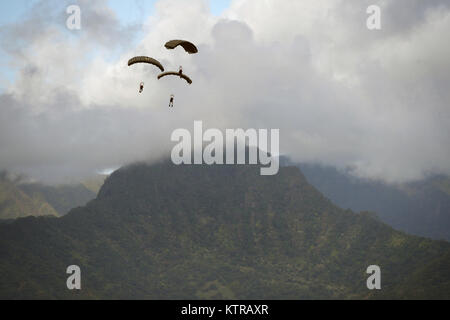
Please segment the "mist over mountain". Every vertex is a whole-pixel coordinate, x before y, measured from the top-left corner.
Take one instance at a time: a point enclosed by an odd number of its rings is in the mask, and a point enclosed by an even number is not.
[[[279,0],[140,0],[128,1],[104,0],[0,1],[0,288],[1,299],[450,299],[450,62],[450,20],[450,0],[317,1]],[[190,161],[212,163],[231,150],[231,131],[248,145],[248,165],[185,165]],[[264,150],[273,156],[288,155],[293,160],[252,166],[257,157],[249,151]],[[81,267],[82,290],[67,289],[68,265]],[[367,284],[369,265],[381,269],[381,290],[369,290]],[[234,148],[234,163],[243,155]],[[181,39],[180,46],[172,47],[173,39]],[[259,153],[260,164],[269,158]]]
[[[0,298],[72,298],[217,299],[242,299],[429,298],[450,299],[450,244],[409,235],[395,230],[367,214],[359,214],[339,208],[308,183],[297,167],[282,167],[276,176],[261,176],[257,165],[174,166],[170,161],[152,165],[137,164],[119,169],[107,178],[96,199],[60,218],[24,218],[0,227]],[[69,291],[66,287],[66,267],[75,264],[81,268],[82,291]],[[382,289],[370,291],[366,286],[368,265],[379,265],[382,271]]]

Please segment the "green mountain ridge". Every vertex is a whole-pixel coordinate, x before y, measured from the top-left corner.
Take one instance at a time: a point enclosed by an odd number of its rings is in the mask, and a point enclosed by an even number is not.
[[[366,214],[358,214],[338,208],[308,183],[297,167],[282,167],[276,176],[259,176],[259,166],[176,166],[168,162],[153,165],[135,164],[118,170],[107,178],[96,199],[60,218],[28,217],[0,227],[0,298],[121,299],[406,299],[450,299],[450,244],[409,235],[395,230]],[[66,267],[74,264],[81,267],[82,291],[69,291],[66,287]],[[380,265],[382,290],[367,290],[368,265]]]
[[[19,185],[19,188],[28,195],[32,197],[38,197],[42,198],[52,206],[61,217],[74,208],[85,204],[96,197],[96,193],[90,190],[82,184],[63,185],[55,186],[50,186],[38,183],[33,183],[31,184],[23,184]]]
[[[0,220],[9,219],[14,219],[29,216],[43,216],[47,215],[56,216],[62,216],[69,212],[72,208],[83,205],[95,198],[96,193],[82,184],[54,185],[46,185],[39,183],[24,183],[7,177],[6,173],[0,174]],[[94,190],[95,185],[101,184],[101,180],[92,178],[90,184]]]
[[[8,180],[0,179],[0,219],[13,219],[32,215],[37,216],[49,215],[58,216],[58,212],[48,203],[45,200],[42,196],[37,194],[32,196],[27,194],[23,191],[14,183]]]

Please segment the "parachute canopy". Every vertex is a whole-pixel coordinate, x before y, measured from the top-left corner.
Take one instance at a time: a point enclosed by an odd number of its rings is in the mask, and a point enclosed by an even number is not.
[[[165,44],[165,47],[168,49],[175,49],[176,47],[181,45],[184,49],[184,50],[190,54],[194,54],[198,52],[198,51],[195,45],[188,41],[184,40],[171,40]]]
[[[162,72],[164,72],[164,68],[160,62],[155,59],[145,56],[138,56],[133,58],[128,61],[128,66],[130,66],[137,63],[146,63],[154,65],[159,68]]]
[[[188,82],[190,84],[192,84],[192,80],[187,76],[184,74],[180,74],[179,72],[175,72],[171,71],[173,72],[168,72],[162,73],[156,78],[160,79],[162,79],[161,78],[169,75],[178,76],[182,78]]]

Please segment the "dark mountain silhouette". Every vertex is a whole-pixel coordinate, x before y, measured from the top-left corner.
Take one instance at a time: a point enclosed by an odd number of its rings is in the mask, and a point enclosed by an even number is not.
[[[381,182],[358,178],[353,176],[347,172],[340,171],[332,167],[308,164],[298,165],[310,183],[338,206],[356,211],[371,211],[376,213],[382,221],[397,229],[413,234],[438,239],[444,239],[450,242],[450,178],[443,176],[434,176],[416,182],[391,185]]]
[[[153,165],[137,164],[119,169],[107,178],[96,199],[60,218],[28,217],[0,226],[0,298],[48,298],[203,299],[207,298],[240,299],[427,298],[450,299],[450,243],[407,235],[395,230],[367,214],[358,214],[338,208],[308,183],[297,167],[283,167],[276,176],[260,176],[259,166],[176,166],[168,162]],[[66,267],[74,264],[81,267],[82,290],[70,292],[66,287]],[[371,291],[366,288],[367,266],[376,264],[381,267],[382,290]]]

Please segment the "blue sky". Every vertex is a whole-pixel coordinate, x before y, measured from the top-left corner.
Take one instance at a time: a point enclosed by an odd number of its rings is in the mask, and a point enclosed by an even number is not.
[[[1,10],[0,11],[0,26],[2,25],[20,20],[21,15],[23,15],[26,11],[32,7],[32,5],[38,0],[16,0],[12,1],[2,1],[0,5]]]
[[[109,0],[110,6],[117,14],[120,20],[124,23],[134,22],[134,21],[139,20],[144,16],[151,14],[156,0]],[[13,22],[19,20],[22,14],[23,14],[35,4],[39,0],[13,0],[8,1],[2,0],[0,4],[0,25]],[[231,4],[231,0],[210,0],[210,7],[213,14],[218,15]],[[142,15],[142,8],[144,13]]]
[[[142,15],[140,12],[142,7],[146,16],[151,15],[156,0],[131,0],[127,1],[121,0],[109,0],[110,5],[115,11],[119,17],[124,23],[136,21],[141,19]],[[232,0],[210,0],[210,8],[212,13],[216,15],[220,15],[230,4]]]
[[[37,0],[16,0],[14,1],[1,1],[0,8],[0,29],[2,25],[3,25],[20,21],[21,16],[30,9]],[[3,91],[4,81],[12,81],[14,78],[14,71],[8,68],[7,63],[7,58],[0,48],[0,67],[1,71],[0,82],[0,93]]]
[[[126,25],[141,22],[153,13],[154,7],[157,0],[109,0],[109,5],[116,13],[122,24]],[[14,0],[8,1],[2,0],[0,3],[0,28],[3,25],[20,21],[22,16],[26,14],[38,0]],[[0,78],[0,92],[2,92],[6,81],[13,81],[14,77],[14,70],[9,69],[7,62],[7,56],[0,50],[0,67],[2,72]],[[210,5],[211,13],[215,15],[220,15],[230,4],[232,0],[210,0]]]

